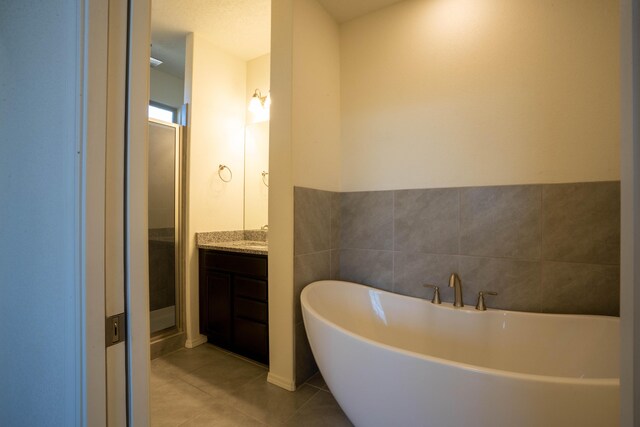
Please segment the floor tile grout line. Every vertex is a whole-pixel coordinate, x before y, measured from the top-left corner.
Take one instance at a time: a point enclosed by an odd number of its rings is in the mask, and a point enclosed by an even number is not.
[[[226,405],[243,414],[250,417],[251,418],[262,424],[269,426],[270,425],[267,421],[263,421],[246,412],[241,408],[236,406],[231,403],[225,403]],[[231,395],[238,392],[249,384],[257,380],[262,374],[260,376],[256,377],[249,381],[248,381],[241,386],[237,388],[234,392],[230,393],[226,393],[226,394]],[[285,421],[289,419],[288,417]],[[293,412],[295,413],[297,410]]]
[[[222,403],[222,404],[240,413],[257,422],[263,425],[267,426],[269,424],[266,422],[264,422],[260,420],[252,415],[236,407],[229,403],[225,402]]]
[[[249,379],[243,383],[232,390],[225,390],[224,395],[227,396],[231,396],[249,384],[255,381],[265,374],[261,373]],[[267,423],[260,420],[248,413],[237,407],[228,401],[224,401],[220,403],[262,424],[267,425]],[[184,380],[182,381],[204,393],[213,401],[220,398],[220,396],[216,396],[199,387]],[[204,411],[203,409],[198,415]],[[189,418],[191,419],[195,417]]]
[[[283,419],[283,424],[285,424],[296,416],[304,407],[308,405],[311,400],[322,390],[318,389],[299,407],[288,417],[284,420]]]
[[[263,425],[268,425],[268,424],[241,410],[228,403],[223,401],[224,402],[218,402],[221,405],[233,410],[241,414],[246,417],[250,418],[250,419]],[[177,426],[178,427],[182,426],[194,419],[198,416],[203,414],[206,412],[206,408],[201,408],[196,414]],[[211,399],[211,403],[217,402],[214,396],[207,393]]]
[[[177,427],[180,427],[185,425],[192,420],[204,413],[205,413],[206,409],[204,407],[200,407],[195,411],[193,412],[195,413],[186,420],[178,425]]]
[[[311,387],[316,388],[320,390],[326,391],[322,388],[322,387],[308,383],[308,382],[303,383]]]
[[[174,377],[174,380],[176,380],[191,388],[193,388],[205,394],[208,401],[214,398],[213,396],[200,388],[179,377]],[[182,426],[188,422],[194,419],[198,416],[202,414],[206,411],[206,407],[199,406],[188,418],[176,426],[178,427]]]
[[[265,373],[261,373],[257,375],[246,380],[246,381],[239,385],[234,389],[229,390],[225,390],[225,394],[230,395],[234,393],[244,387],[248,384],[256,380],[264,374]],[[206,394],[212,398],[216,398],[218,396],[215,396],[204,389],[183,379],[178,378],[180,379],[180,380],[201,391]]]

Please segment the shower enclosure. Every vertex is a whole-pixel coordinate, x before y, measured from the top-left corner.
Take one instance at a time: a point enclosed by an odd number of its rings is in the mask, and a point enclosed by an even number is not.
[[[182,282],[181,253],[182,249],[181,240],[182,175],[181,170],[182,160],[181,125],[149,119],[148,178],[149,291],[150,313],[151,347],[151,357],[159,355],[166,350],[181,346],[184,341],[182,303]]]

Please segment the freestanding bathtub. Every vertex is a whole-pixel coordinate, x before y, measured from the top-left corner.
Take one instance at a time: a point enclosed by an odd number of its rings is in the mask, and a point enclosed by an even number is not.
[[[319,281],[304,287],[301,297],[304,322],[313,353],[324,379],[338,402],[349,418],[357,427],[390,426],[462,427],[466,426],[543,427],[575,427],[595,426],[610,427],[619,425],[619,319],[601,316],[538,314],[497,310],[477,311],[474,307],[454,308],[449,304],[435,305],[428,301],[399,295],[352,283],[335,281]]]

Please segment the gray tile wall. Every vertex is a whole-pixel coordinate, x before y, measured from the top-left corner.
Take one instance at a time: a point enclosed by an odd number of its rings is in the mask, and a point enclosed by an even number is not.
[[[318,371],[311,352],[304,328],[300,305],[300,294],[305,285],[315,281],[337,277],[339,259],[340,227],[340,197],[339,193],[296,187],[294,191],[294,282],[296,383],[300,385]]]
[[[450,273],[457,272],[462,279],[464,304],[475,306],[478,290],[498,291],[498,296],[486,298],[488,307],[537,312],[619,315],[620,184],[611,182],[430,189],[337,193],[301,188],[295,188],[295,254],[294,271],[296,306],[296,355],[298,380],[303,382],[315,369],[306,339],[302,339],[299,297],[302,288],[311,281],[333,278],[357,282],[398,293],[423,298],[431,298],[432,291],[423,287],[425,283],[440,284],[443,301],[453,301],[453,291],[446,287]]]
[[[430,298],[433,291],[423,288],[424,283],[440,284],[443,301],[452,301],[453,291],[446,286],[450,272],[457,272],[462,279],[464,303],[475,306],[479,290],[495,291],[500,294],[487,300],[489,307],[538,312],[619,315],[619,265],[620,191],[619,182],[596,182],[567,184],[504,186],[341,193],[341,242],[337,277],[420,298]]]

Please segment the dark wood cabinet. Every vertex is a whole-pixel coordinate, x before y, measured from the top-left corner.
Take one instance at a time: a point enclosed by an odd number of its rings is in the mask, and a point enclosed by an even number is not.
[[[261,255],[233,253],[215,250],[199,249],[199,261],[200,333],[207,336],[209,342],[268,365],[269,348],[268,329],[268,301],[267,256]]]

